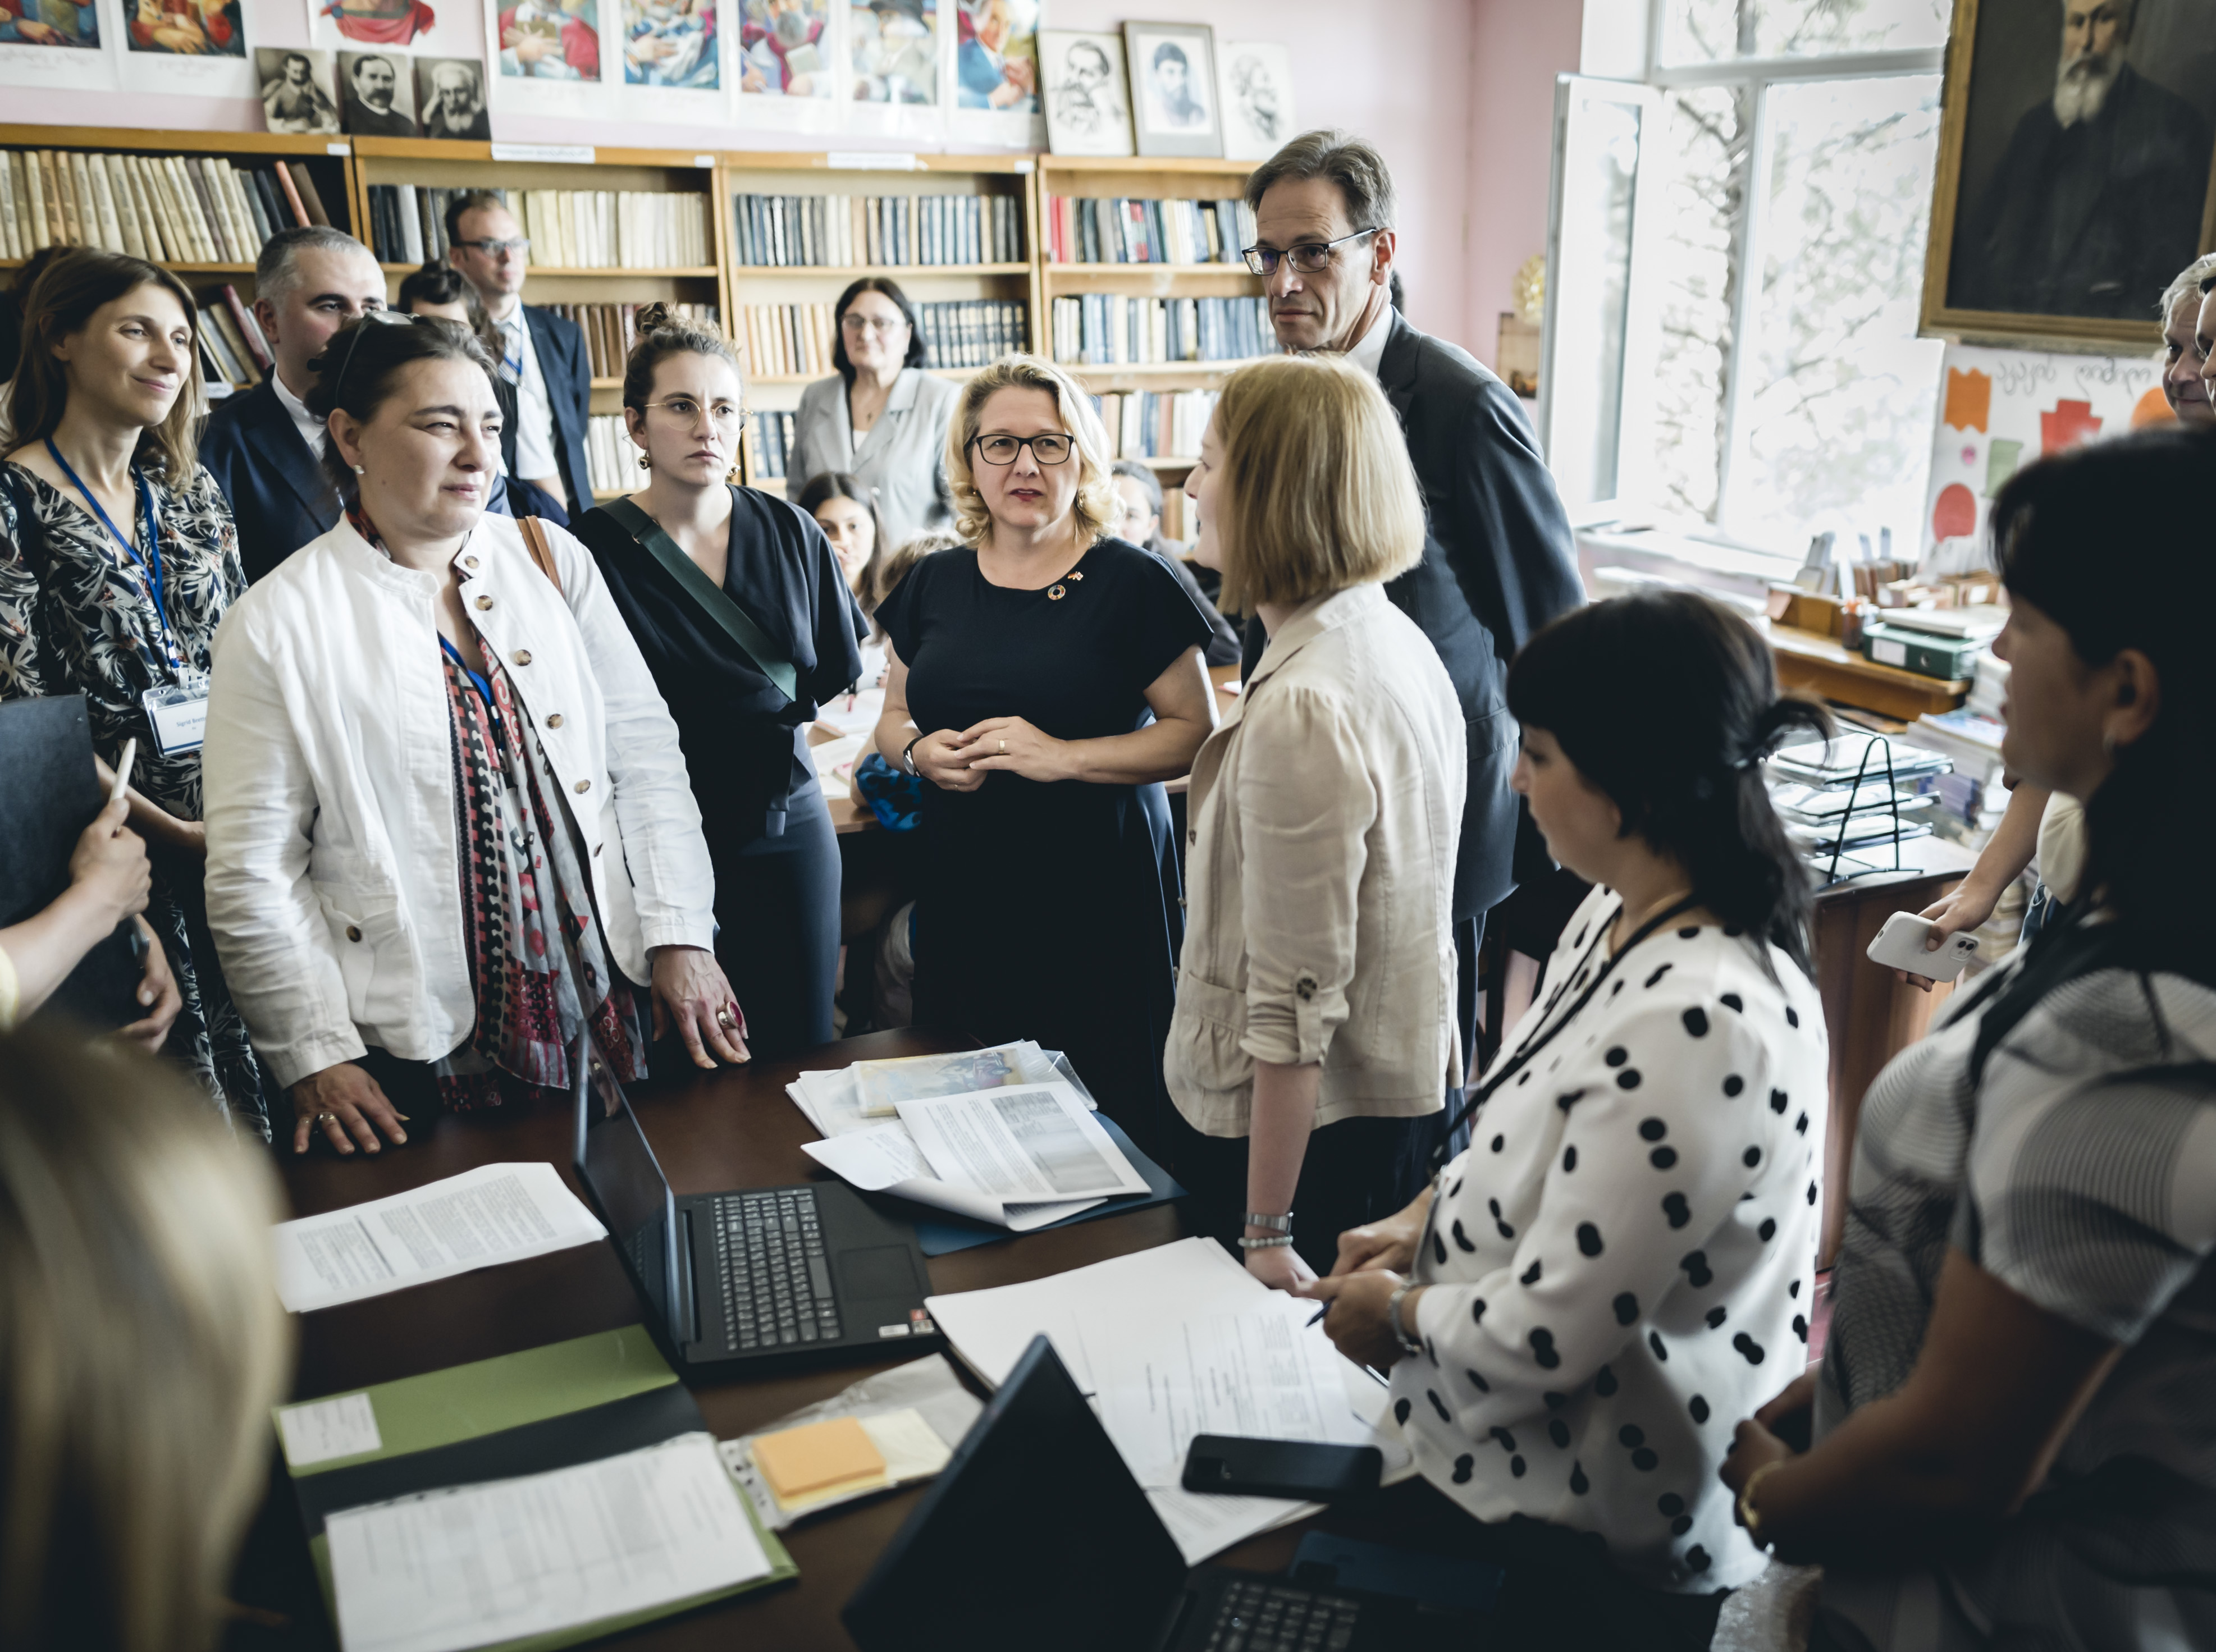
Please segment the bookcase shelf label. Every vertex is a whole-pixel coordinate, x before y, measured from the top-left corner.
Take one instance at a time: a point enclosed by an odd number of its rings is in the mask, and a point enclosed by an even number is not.
[[[333,141],[326,144],[326,154],[329,156],[349,157],[352,153],[350,141]]]
[[[877,170],[920,170],[922,163],[915,154],[873,151],[845,152],[833,151],[826,155],[826,165],[832,169]]]
[[[495,142],[491,146],[492,158],[496,162],[566,163],[588,165],[595,163],[595,149],[590,145],[508,144]]]

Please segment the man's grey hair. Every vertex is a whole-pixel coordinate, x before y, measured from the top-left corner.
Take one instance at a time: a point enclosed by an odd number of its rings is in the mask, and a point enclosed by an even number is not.
[[[2173,308],[2188,293],[2206,293],[2216,279],[2216,253],[2198,257],[2176,276],[2162,295],[2158,310],[2159,323],[2166,328]]]
[[[1355,231],[1394,227],[1398,204],[1389,171],[1379,153],[1367,143],[1339,129],[1319,129],[1295,137],[1248,175],[1245,197],[1248,208],[1259,211],[1265,192],[1277,183],[1323,178],[1337,185],[1345,198],[1350,225]]]
[[[263,246],[255,267],[256,297],[275,303],[290,294],[299,285],[299,255],[309,249],[356,254],[373,261],[370,249],[353,236],[328,225],[291,228],[274,235]]]

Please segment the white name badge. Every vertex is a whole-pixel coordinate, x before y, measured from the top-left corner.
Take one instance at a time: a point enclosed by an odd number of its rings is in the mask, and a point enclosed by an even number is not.
[[[209,696],[204,681],[194,686],[175,686],[145,691],[141,702],[149,719],[157,751],[164,757],[198,751],[202,746]]]

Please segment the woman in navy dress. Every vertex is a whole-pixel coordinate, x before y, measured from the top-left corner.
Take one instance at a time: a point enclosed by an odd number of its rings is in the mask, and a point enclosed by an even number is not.
[[[994,1042],[1027,1037],[1067,1053],[1098,1101],[1146,1149],[1159,1145],[1170,1105],[1160,1077],[1182,930],[1178,869],[1162,781],[1184,775],[1216,721],[1212,692],[1200,654],[1210,635],[1206,621],[1159,557],[1105,533],[1117,515],[1103,431],[1086,399],[1062,372],[1036,357],[1009,356],[969,380],[955,414],[946,462],[964,546],[924,558],[876,611],[889,642],[885,706],[876,743],[888,761],[922,778],[923,881],[915,913],[915,1018]]]
[[[840,854],[805,739],[819,701],[847,690],[861,672],[857,636],[865,629],[828,543],[812,519],[784,500],[727,482],[742,426],[741,373],[729,344],[712,328],[645,306],[625,380],[625,421],[649,477],[643,489],[585,513],[574,530],[594,555],[674,719],[715,869],[718,958],[745,1014],[750,1051],[772,1057],[829,1041],[840,932]],[[676,562],[651,548],[658,537]]]

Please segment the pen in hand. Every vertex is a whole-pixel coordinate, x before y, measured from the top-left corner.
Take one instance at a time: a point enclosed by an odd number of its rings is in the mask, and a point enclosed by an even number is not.
[[[1319,1308],[1310,1320],[1307,1323],[1308,1327],[1312,1328],[1320,1323],[1327,1317],[1331,1305],[1327,1301],[1324,1305]]]

